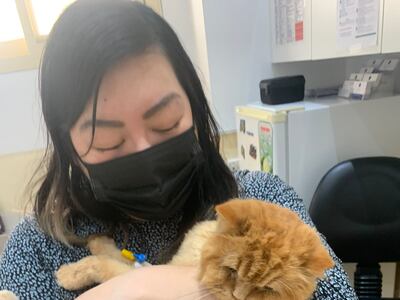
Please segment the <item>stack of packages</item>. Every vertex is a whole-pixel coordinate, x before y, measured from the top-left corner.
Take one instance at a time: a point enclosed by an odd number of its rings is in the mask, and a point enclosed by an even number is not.
[[[370,59],[367,63],[358,73],[352,73],[349,79],[344,82],[342,87],[339,91],[339,97],[362,100],[390,96],[394,95],[395,83],[395,71],[397,68],[399,63],[399,59]]]

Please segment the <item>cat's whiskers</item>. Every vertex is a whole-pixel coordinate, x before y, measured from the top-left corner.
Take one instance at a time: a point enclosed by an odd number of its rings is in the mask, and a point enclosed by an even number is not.
[[[285,289],[286,293],[290,294],[292,299],[295,299],[296,295],[295,291],[285,282],[281,280],[277,279],[276,278],[276,282],[285,287]]]
[[[195,299],[196,300],[201,300],[206,298],[210,296],[212,296],[216,294],[216,292],[213,292],[209,290],[208,291],[206,294],[200,296],[199,298]]]
[[[184,299],[186,297],[193,296],[195,294],[200,293],[200,294],[204,292],[208,292],[209,291],[208,289],[204,287],[205,288],[201,288],[203,289],[193,291],[179,296],[177,299]]]

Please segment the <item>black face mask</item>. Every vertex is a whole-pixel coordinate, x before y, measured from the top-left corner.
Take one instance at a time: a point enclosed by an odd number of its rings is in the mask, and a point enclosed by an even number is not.
[[[202,152],[192,128],[182,134],[169,140],[141,152],[135,153],[98,164],[85,164],[90,176],[90,180],[93,192],[97,201],[107,203],[117,208],[127,215],[132,215],[143,220],[157,220],[167,218],[175,214],[186,202],[190,196],[195,183],[199,168],[204,161]]]

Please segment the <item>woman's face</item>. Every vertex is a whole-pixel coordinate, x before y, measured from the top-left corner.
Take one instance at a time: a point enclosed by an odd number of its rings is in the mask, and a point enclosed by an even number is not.
[[[96,128],[92,146],[88,152],[92,137],[92,118],[93,100],[89,103],[70,131],[70,135],[75,149],[85,163],[98,163],[144,150],[180,134],[187,130],[193,125],[192,114],[188,97],[178,81],[170,64],[162,54],[155,52],[151,52],[143,55],[125,60],[106,74],[103,79],[99,89],[97,107]]]

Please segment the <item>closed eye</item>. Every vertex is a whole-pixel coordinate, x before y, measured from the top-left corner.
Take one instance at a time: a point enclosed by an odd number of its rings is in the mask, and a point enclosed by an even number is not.
[[[171,127],[164,129],[153,129],[154,132],[161,133],[166,133],[178,127],[180,123],[180,120],[178,121]]]
[[[237,271],[233,268],[226,266],[224,268],[231,278],[234,279],[237,277]]]
[[[271,287],[267,286],[263,287],[259,287],[259,290],[263,292],[273,292],[274,291]]]
[[[228,266],[224,266],[224,269],[229,272],[235,272],[237,271],[233,268]]]
[[[95,147],[95,146],[93,147],[96,151],[103,152],[115,150],[119,148],[125,141],[124,138],[121,142],[113,146],[109,147]]]

